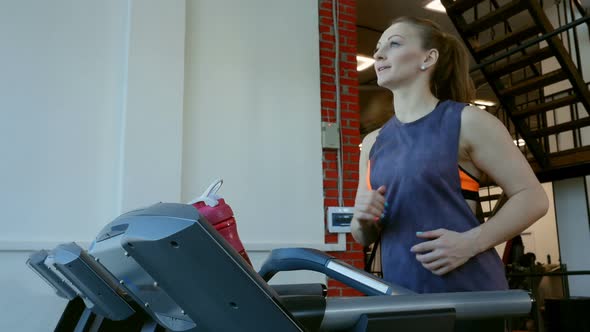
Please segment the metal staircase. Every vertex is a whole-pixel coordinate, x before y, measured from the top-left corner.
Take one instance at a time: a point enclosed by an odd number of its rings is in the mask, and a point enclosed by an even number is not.
[[[583,128],[590,127],[590,92],[581,72],[584,63],[581,59],[576,27],[590,22],[590,16],[583,11],[576,0],[569,3],[570,21],[560,22],[555,29],[541,2],[536,0],[442,0],[449,16],[477,64],[473,71],[480,71],[480,79],[474,79],[477,84],[489,84],[501,107],[494,110],[507,126],[515,138],[515,143],[523,139],[522,150],[529,159],[534,170],[541,181],[551,181],[576,176],[590,174],[590,134],[585,138]],[[566,136],[571,138],[567,148],[560,147]],[[590,66],[589,53],[585,63]],[[563,114],[569,115],[564,121]]]

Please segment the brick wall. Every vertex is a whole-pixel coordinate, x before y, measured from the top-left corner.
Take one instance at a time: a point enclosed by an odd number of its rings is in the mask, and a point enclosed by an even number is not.
[[[340,89],[343,169],[343,196],[345,206],[353,206],[358,182],[358,167],[360,138],[359,127],[359,112],[358,83],[356,67],[357,42],[356,29],[356,0],[338,0],[338,24],[340,59]],[[333,27],[332,0],[319,0],[320,55],[321,77],[321,103],[322,121],[336,122],[335,51],[335,36]],[[338,206],[337,167],[337,154],[335,150],[325,150],[323,152],[324,190],[324,207],[333,206]],[[364,267],[362,247],[353,240],[350,234],[347,234],[347,250],[343,252],[328,252],[332,255],[350,264],[362,269]],[[329,296],[350,296],[362,294],[334,280],[328,280]],[[337,235],[326,232],[325,239],[327,243],[337,243]]]

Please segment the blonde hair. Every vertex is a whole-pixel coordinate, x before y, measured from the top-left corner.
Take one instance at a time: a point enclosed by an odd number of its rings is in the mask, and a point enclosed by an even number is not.
[[[425,50],[434,49],[438,50],[439,56],[432,75],[430,79],[430,88],[435,97],[441,100],[451,99],[460,102],[472,102],[475,98],[475,86],[469,74],[469,57],[466,49],[462,43],[457,38],[442,31],[438,25],[430,20],[412,17],[401,17],[393,21],[391,25],[398,23],[404,23],[412,25],[418,30],[422,42],[422,46]]]

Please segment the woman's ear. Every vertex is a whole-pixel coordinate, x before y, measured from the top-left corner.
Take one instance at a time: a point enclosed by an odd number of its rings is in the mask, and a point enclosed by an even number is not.
[[[437,49],[430,49],[427,53],[423,63],[422,64],[420,69],[425,70],[435,65],[438,59],[439,53]]]

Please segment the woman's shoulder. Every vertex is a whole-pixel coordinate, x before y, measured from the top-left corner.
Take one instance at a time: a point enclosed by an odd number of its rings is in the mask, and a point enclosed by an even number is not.
[[[487,125],[494,123],[500,122],[499,119],[490,113],[475,106],[469,104],[465,104],[461,109],[462,113],[461,116],[463,124],[468,124],[481,126],[482,124]]]
[[[444,99],[439,102],[442,105],[452,106],[460,111],[469,108],[479,109],[479,108],[470,103],[466,102],[459,101],[451,99]]]
[[[368,134],[363,138],[362,143],[363,148],[372,146],[376,140],[377,137],[382,128],[380,128],[373,131]]]
[[[364,137],[362,141],[361,154],[361,162],[364,162],[363,159],[368,159],[369,157],[369,153],[371,150],[381,129],[381,128],[378,129],[373,131],[368,134]]]
[[[497,118],[488,112],[477,107],[472,104],[466,102],[462,102],[453,100],[446,100],[442,103],[452,106],[450,107],[455,110],[461,114],[461,123],[477,122],[482,121],[487,122],[492,121]]]
[[[496,141],[490,138],[507,133],[507,129],[503,123],[494,115],[486,111],[474,106],[467,105],[462,109],[461,118],[461,137],[470,143],[479,142],[486,144],[489,141],[494,142]]]

